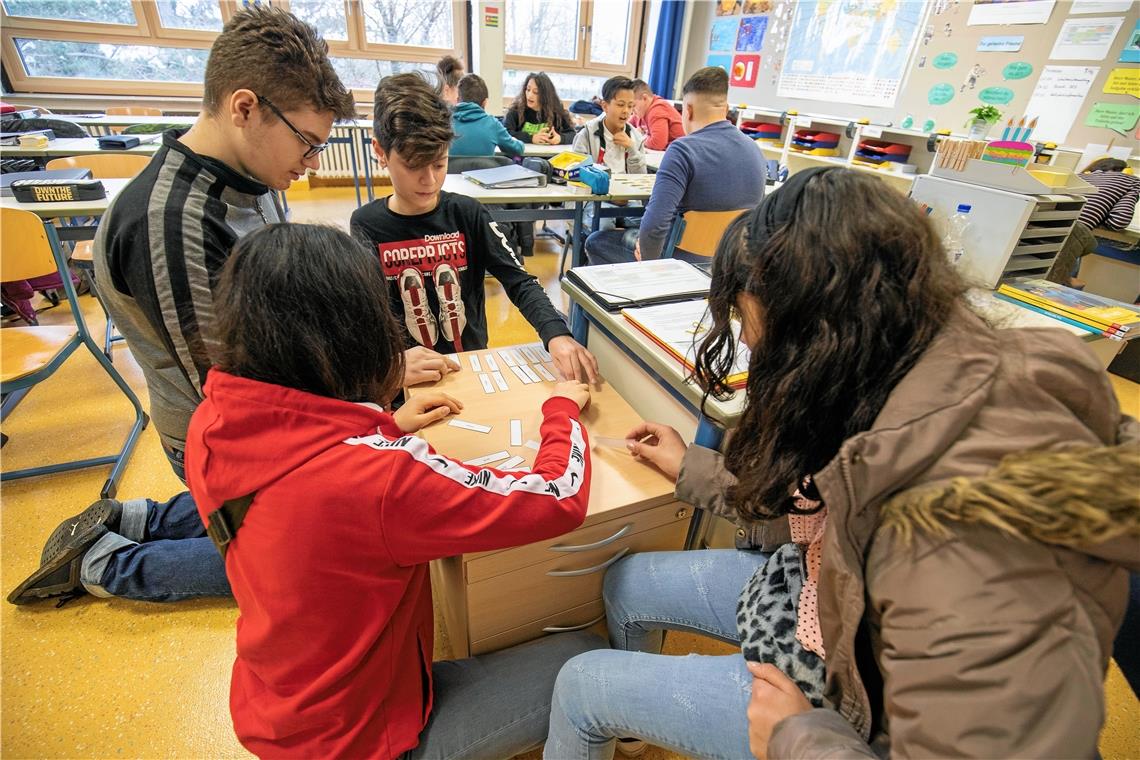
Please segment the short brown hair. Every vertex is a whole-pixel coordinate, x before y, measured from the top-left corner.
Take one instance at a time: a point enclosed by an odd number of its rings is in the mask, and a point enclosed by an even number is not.
[[[648,84],[648,83],[640,79],[632,79],[632,88],[636,96],[639,96],[643,94],[653,94],[652,90]]]
[[[458,87],[459,102],[467,102],[481,104],[489,98],[489,90],[484,80],[479,76],[475,74],[469,74],[459,80]]]
[[[284,111],[310,106],[319,112],[332,112],[337,120],[355,119],[355,107],[352,95],[341,82],[328,57],[328,46],[313,27],[278,8],[253,6],[234,13],[212,45],[205,71],[203,106],[209,113],[217,113],[226,97],[238,89],[247,89],[267,98]]]
[[[704,95],[719,96],[727,99],[729,83],[728,74],[724,69],[714,66],[710,66],[699,69],[684,83],[682,91],[682,97],[691,93]]]
[[[374,95],[374,132],[376,139],[385,152],[396,152],[412,168],[422,167],[446,154],[454,135],[451,125],[451,114],[448,105],[421,74],[410,72],[385,77],[379,82]]]

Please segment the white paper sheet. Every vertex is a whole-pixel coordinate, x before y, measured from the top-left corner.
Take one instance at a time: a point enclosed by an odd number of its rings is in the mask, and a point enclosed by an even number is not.
[[[485,393],[490,394],[495,393],[495,388],[489,376],[484,373],[480,373],[478,377]]]
[[[512,456],[508,452],[504,450],[473,459],[465,460],[463,464],[474,466],[480,466],[508,459]]]
[[[500,371],[496,371],[492,373],[492,378],[499,391],[507,391],[509,387]]]
[[[534,364],[533,369],[546,380],[551,382],[555,382],[555,378],[545,366],[541,364]]]
[[[1040,141],[1064,142],[1099,71],[1099,67],[1071,66],[1045,66],[1025,110],[1028,119],[1039,118],[1038,124],[1032,137]]]
[[[1049,57],[1052,60],[1082,60],[1101,61],[1107,57],[1113,42],[1123,22],[1123,18],[1070,18],[1065,21]]]
[[[523,363],[519,365],[519,369],[529,378],[532,383],[537,383],[541,382],[541,379],[528,364]]]
[[[510,419],[510,446],[521,446],[523,442],[522,437],[522,421],[519,419]]]
[[[492,372],[498,372],[499,368],[493,355],[489,353],[484,356],[484,362],[488,370]]]
[[[514,469],[521,465],[526,461],[524,457],[520,456],[514,456],[498,465],[498,469],[506,471]]]
[[[971,26],[980,25],[1030,24],[1044,24],[1048,22],[1055,4],[1054,0],[975,0],[970,10],[967,24]]]
[[[1130,8],[1134,0],[1073,0],[1069,6],[1069,15],[1127,12]]]
[[[469,357],[471,368],[475,373],[482,372],[482,368],[480,362],[478,354],[473,354]]]
[[[449,425],[463,429],[486,434],[492,430],[492,427],[475,423],[468,422],[464,420],[453,419],[448,422]]]

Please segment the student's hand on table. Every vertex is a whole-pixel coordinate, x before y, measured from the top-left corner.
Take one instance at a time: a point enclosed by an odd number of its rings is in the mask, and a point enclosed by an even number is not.
[[[631,148],[633,144],[631,137],[623,129],[613,135],[612,139],[615,145],[625,148]]]
[[[556,131],[552,128],[549,128],[547,144],[553,145],[557,145],[561,143],[561,135]]]
[[[463,404],[456,399],[446,394],[438,392],[430,392],[417,395],[407,400],[401,408],[394,413],[393,417],[398,427],[405,433],[413,433],[434,422],[444,419],[450,414],[454,413],[458,414],[463,408]]]
[[[571,337],[564,335],[553,338],[549,341],[548,350],[557,369],[563,378],[571,380],[582,380],[597,385],[601,380],[596,359],[590,352]]]
[[[561,397],[569,399],[575,402],[578,406],[579,410],[583,410],[588,404],[591,396],[589,388],[586,384],[575,381],[561,381],[556,383],[550,397]]]
[[[642,255],[640,249],[640,240],[638,239],[635,243],[634,252],[634,256],[636,261],[642,261]]]
[[[746,664],[753,677],[751,698],[747,710],[750,750],[758,760],[766,760],[769,742],[775,726],[785,718],[811,710],[812,706],[798,686],[773,664],[750,662]]]
[[[549,144],[549,136],[546,130],[541,130],[532,135],[532,142],[535,144]]]
[[[650,422],[643,422],[625,436],[627,440],[627,447],[632,455],[636,458],[654,465],[673,481],[677,479],[683,458],[687,450],[687,446],[678,432],[669,426]]]
[[[432,382],[437,381],[447,374],[460,370],[460,366],[454,359],[422,346],[418,346],[405,351],[405,369],[403,385],[410,386],[425,382]]]

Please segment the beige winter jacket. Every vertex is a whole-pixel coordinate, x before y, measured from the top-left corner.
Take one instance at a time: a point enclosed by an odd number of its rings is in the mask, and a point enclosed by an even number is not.
[[[992,330],[971,314],[957,315],[893,392],[871,430],[845,441],[838,455],[813,478],[828,508],[819,602],[827,671],[825,695],[835,709],[817,709],[779,722],[768,745],[771,758],[912,757],[1093,757],[1103,716],[1103,676],[1127,597],[1127,568],[1140,570],[1140,424],[1121,413],[1109,380],[1091,353],[1071,334],[1058,330]],[[679,497],[724,514],[723,487],[732,480],[715,453],[690,446],[676,491]]]

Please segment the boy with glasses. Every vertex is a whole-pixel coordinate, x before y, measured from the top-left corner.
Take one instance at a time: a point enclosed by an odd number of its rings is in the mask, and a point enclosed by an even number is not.
[[[283,190],[310,169],[317,169],[335,121],[355,118],[353,95],[342,85],[328,58],[328,47],[313,28],[283,10],[255,6],[236,12],[212,45],[205,73],[202,114],[189,130],[169,130],[151,163],[115,198],[101,222],[94,245],[95,269],[103,301],[143,371],[150,396],[150,413],[174,472],[183,480],[183,455],[190,416],[202,400],[206,375],[216,351],[214,285],[233,245],[242,236],[265,225],[286,221],[272,191]],[[184,492],[163,505],[145,498],[126,501],[102,500],[61,524],[47,541],[39,568],[7,597],[18,604],[49,597],[89,593],[152,601],[172,601],[199,596],[231,594],[221,557],[207,537],[191,496]],[[408,353],[405,383],[435,379],[458,366],[424,348]]]

